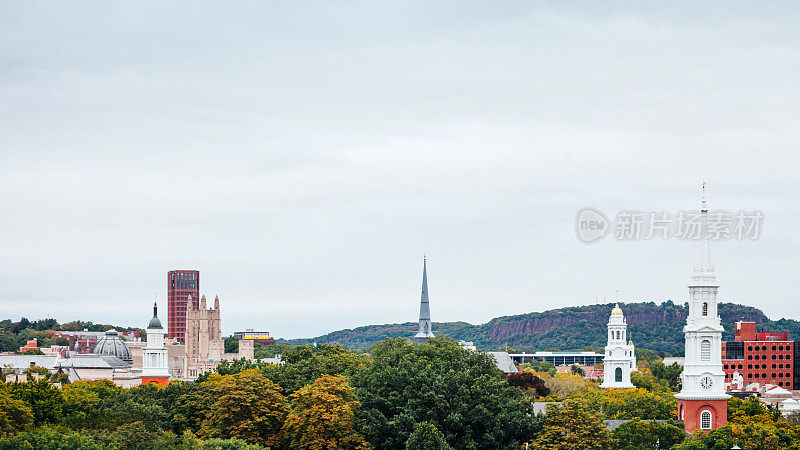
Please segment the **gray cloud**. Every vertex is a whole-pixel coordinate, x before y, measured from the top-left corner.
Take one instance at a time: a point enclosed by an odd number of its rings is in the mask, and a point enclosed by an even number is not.
[[[796,4],[552,4],[406,3],[358,4],[116,4],[4,5],[0,20],[0,300],[0,314],[144,324],[153,291],[163,302],[167,269],[199,268],[206,295],[221,294],[224,332],[246,327],[266,329],[281,337],[310,336],[345,327],[416,319],[422,253],[427,253],[433,320],[486,321],[492,317],[593,302],[620,289],[625,299],[682,301],[695,252],[690,242],[666,241],[580,243],[573,232],[576,212],[591,205],[613,216],[620,209],[679,211],[697,207],[699,179],[709,178],[712,207],[764,211],[765,231],[760,241],[715,243],[712,248],[724,298],[760,307],[772,316],[797,317],[793,308],[798,268],[797,189],[800,54]]]

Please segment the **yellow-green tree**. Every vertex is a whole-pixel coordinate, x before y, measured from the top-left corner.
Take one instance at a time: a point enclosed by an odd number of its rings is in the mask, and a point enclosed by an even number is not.
[[[203,387],[213,399],[199,433],[206,437],[239,438],[252,443],[256,443],[271,447],[278,447],[280,443],[280,433],[288,408],[286,399],[282,394],[279,387],[267,378],[257,369],[249,369],[236,374],[223,376],[215,374],[203,383]]]
[[[356,418],[360,405],[347,378],[340,376],[323,375],[313,383],[301,388],[291,396],[293,406],[286,419],[283,429],[284,438],[290,448],[321,450],[334,449],[365,449],[370,448],[356,426]]]
[[[543,429],[534,443],[534,448],[552,450],[571,450],[575,449],[598,450],[609,450],[613,447],[614,441],[611,433],[604,425],[599,414],[588,408],[585,402],[574,399],[568,399],[560,406],[554,404],[548,405]]]
[[[573,394],[574,397],[584,399],[590,409],[601,411],[605,419],[631,419],[636,418],[650,420],[656,420],[677,419],[677,401],[670,391],[650,391],[640,388],[630,389],[603,389],[583,392],[579,394]]]
[[[21,430],[33,421],[33,413],[27,403],[12,396],[4,384],[0,384],[0,435]]]

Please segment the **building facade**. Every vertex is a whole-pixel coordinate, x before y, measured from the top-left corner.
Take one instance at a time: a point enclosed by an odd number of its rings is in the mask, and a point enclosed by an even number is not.
[[[557,366],[570,366],[574,364],[582,366],[593,366],[599,364],[604,363],[605,355],[601,353],[597,353],[590,351],[582,351],[580,352],[574,351],[554,352],[546,351],[531,353],[518,353],[509,355],[516,364],[530,363],[534,361],[544,361]]]
[[[430,314],[428,291],[427,282],[426,258],[423,259],[423,274],[419,321],[419,331],[414,337],[414,342],[423,342],[435,336],[432,330],[432,324]]]
[[[630,388],[634,387],[630,380],[631,372],[636,370],[636,359],[634,353],[634,347],[632,342],[627,340],[627,324],[622,310],[617,303],[611,313],[607,327],[608,329],[608,343],[605,348],[604,369],[604,380],[600,388]]]
[[[700,217],[700,241],[699,263],[693,268],[689,289],[689,312],[684,330],[685,338],[685,364],[681,375],[682,387],[681,392],[677,394],[679,419],[684,421],[686,431],[690,433],[697,429],[707,431],[727,424],[727,401],[730,396],[726,394],[725,375],[722,364],[721,339],[723,329],[717,309],[717,295],[718,287],[715,270],[711,264],[708,237],[706,197],[703,196]]]
[[[741,381],[746,385],[755,382],[762,384],[773,384],[790,391],[799,385],[797,378],[800,373],[795,366],[795,341],[789,340],[787,332],[756,332],[756,324],[752,322],[736,322],[734,342],[724,342],[722,346],[722,362],[726,381],[730,383],[734,381],[734,374],[738,373],[741,377]]]
[[[168,272],[167,293],[167,322],[168,330],[167,334],[169,338],[175,338],[184,343],[186,324],[185,322],[186,314],[190,307],[198,307],[197,301],[200,297],[199,292],[199,271],[193,270],[174,270]],[[193,298],[193,302],[189,301]]]

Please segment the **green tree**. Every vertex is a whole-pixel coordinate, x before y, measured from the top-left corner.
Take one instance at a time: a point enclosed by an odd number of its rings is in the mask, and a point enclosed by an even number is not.
[[[280,446],[280,431],[288,409],[286,398],[280,393],[280,388],[267,378],[258,369],[249,369],[233,375],[220,376],[214,373],[202,386],[213,399],[199,433],[207,437],[237,438],[271,447]]]
[[[432,424],[428,422],[422,422],[415,425],[413,431],[406,442],[405,450],[451,450],[452,448],[446,441],[442,433]]]
[[[323,344],[316,347],[306,346],[296,347],[283,355],[284,364],[279,366],[271,365],[265,365],[263,371],[269,378],[280,385],[288,395],[311,383],[323,375],[342,375],[349,378],[368,363],[368,359],[361,355],[336,345]]]
[[[674,362],[670,366],[665,366],[661,360],[650,364],[649,369],[652,375],[658,379],[667,382],[670,388],[674,391],[678,391],[679,380],[683,367]]]
[[[292,409],[287,416],[283,429],[283,434],[289,448],[323,450],[332,449],[366,449],[370,447],[356,427],[356,419],[360,406],[353,389],[345,377],[324,375],[311,384],[303,387],[292,395]]]
[[[44,379],[34,381],[29,381],[22,383],[15,383],[8,385],[9,391],[11,395],[27,403],[33,414],[33,421],[34,425],[51,424],[56,424],[61,420],[63,405],[63,399],[60,390]]]
[[[683,426],[677,422],[671,421],[667,423],[661,423],[653,421],[643,421],[637,418],[619,425],[613,432],[613,436],[617,442],[617,448],[626,450],[643,449],[668,449],[677,444],[682,443],[686,436]]]
[[[421,344],[412,344],[401,338],[385,340],[371,349],[372,362],[352,379],[363,408],[364,426],[369,441],[378,448],[403,449],[416,423],[427,421],[441,431],[449,444],[455,448],[519,448],[520,443],[530,439],[535,431],[536,418],[532,416],[532,404],[525,395],[502,379],[502,374],[486,353],[463,350],[452,338],[438,337]]]
[[[141,421],[123,424],[112,430],[102,430],[93,434],[93,439],[97,444],[102,444],[108,448],[112,448],[116,447],[119,450],[150,450],[155,449],[164,450],[168,450],[172,449],[177,450],[181,449],[181,439],[172,432],[159,429],[150,429]]]
[[[239,347],[239,343],[238,339],[231,337],[224,339],[224,352],[227,353],[238,353]]]
[[[0,450],[102,450],[108,447],[97,444],[91,437],[83,435],[63,427],[56,427],[45,426],[14,434],[9,434],[0,438]]]
[[[554,365],[546,361],[542,361],[534,360],[534,361],[522,364],[520,370],[523,371],[541,372],[548,373],[551,377],[554,376],[557,371]]]
[[[564,402],[562,406],[548,404],[542,431],[536,440],[534,448],[553,450],[571,450],[575,449],[600,450],[609,450],[613,447],[614,441],[611,433],[602,422],[599,414],[588,408],[585,402],[571,399]]]
[[[33,414],[28,403],[20,399],[13,396],[6,385],[0,383],[0,434],[16,432],[23,429],[33,422]]]

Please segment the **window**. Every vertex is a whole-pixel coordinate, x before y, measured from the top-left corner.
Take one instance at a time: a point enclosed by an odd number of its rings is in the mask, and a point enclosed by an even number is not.
[[[752,351],[753,350],[752,346],[748,346],[748,351]]]
[[[710,411],[706,410],[701,413],[701,428],[705,430],[711,429],[712,425],[712,419]]]
[[[761,349],[762,351],[766,351],[767,349],[767,347],[766,346],[762,346]]]
[[[615,382],[622,382],[622,369],[618,367],[618,368],[615,369]]]
[[[707,316],[708,314],[708,303],[704,302],[702,308],[702,314],[703,316]]]
[[[748,360],[752,360],[753,358],[753,356],[752,355],[748,355]]]
[[[757,360],[759,360],[759,355],[755,355],[754,359]]]
[[[710,361],[711,357],[711,344],[709,340],[703,340],[701,343],[700,351],[701,357],[701,361]]]
[[[778,355],[780,360],[784,359],[784,355]],[[773,360],[775,356],[776,355],[773,355]]]
[[[747,378],[753,378],[752,375],[753,374],[748,373],[747,376]]]
[[[722,368],[727,370],[728,369],[728,365],[726,364],[724,364],[723,366],[724,367]]]
[[[779,364],[778,367],[779,368],[783,369],[782,368],[784,367],[783,364]]]
[[[762,364],[761,367],[762,369],[766,369],[767,367],[767,365],[766,364]]]
[[[773,352],[774,351],[778,348],[774,345],[772,347]]]
[[[779,346],[779,350],[782,351],[784,350],[783,346]]]
[[[774,360],[776,359],[776,355],[772,354],[774,355],[771,355],[771,359]],[[781,360],[783,355],[779,355],[781,356]]]
[[[772,364],[772,368],[775,369],[776,368],[776,364]]]

